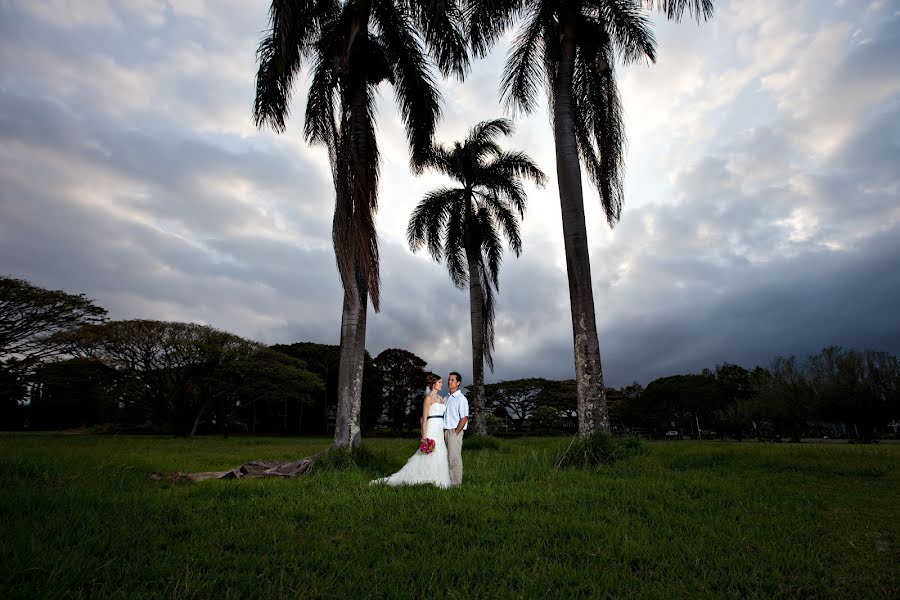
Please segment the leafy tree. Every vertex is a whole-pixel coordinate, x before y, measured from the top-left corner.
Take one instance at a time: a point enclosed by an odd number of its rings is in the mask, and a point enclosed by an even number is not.
[[[549,380],[544,390],[544,403],[554,407],[562,411],[577,411],[577,383],[573,378],[566,380]]]
[[[900,374],[897,358],[887,353],[871,350],[864,352],[843,349],[837,346],[830,346],[808,359],[807,367],[818,410],[821,415],[842,420],[854,426],[853,430],[860,441],[867,442],[871,440],[876,426],[884,423],[898,413],[897,381]]]
[[[426,380],[425,361],[409,351],[396,348],[383,350],[374,360],[374,365],[379,374],[382,385],[383,403],[394,434],[399,434],[403,427],[408,425],[408,421],[417,422],[421,414],[421,403],[424,396]]]
[[[534,432],[548,432],[559,429],[562,425],[562,419],[559,409],[548,405],[541,405],[535,409],[531,417],[531,430]]]
[[[579,434],[585,438],[597,430],[610,430],[597,335],[581,181],[581,162],[585,164],[589,178],[600,193],[600,201],[611,227],[618,221],[623,201],[624,132],[620,101],[616,85],[614,68],[617,56],[627,63],[644,59],[655,60],[655,41],[642,6],[661,9],[669,19],[679,20],[686,9],[699,19],[712,16],[713,0],[513,0],[467,1],[471,47],[478,56],[485,55],[506,29],[521,18],[525,21],[513,41],[501,82],[502,98],[510,108],[528,113],[535,109],[539,86],[544,83],[552,116],[573,328],[575,369],[578,388]]]
[[[773,386],[769,391],[771,395],[770,405],[774,416],[777,423],[790,434],[792,441],[797,442],[801,440],[802,430],[810,413],[811,390],[806,377],[794,356],[786,358],[780,356],[775,358],[770,370],[772,377],[770,381]]]
[[[324,390],[312,394],[313,402],[304,409],[312,414],[304,419],[306,432],[329,433],[329,416],[338,406],[338,379],[340,356],[339,346],[305,342],[286,345],[273,345],[273,349],[299,359],[305,363],[307,369],[319,376],[325,385]],[[384,401],[382,396],[380,376],[370,355],[366,351],[364,358],[361,419],[363,427],[368,430],[374,429],[384,410]]]
[[[653,430],[657,436],[671,429],[674,421],[676,429],[685,430],[697,435],[704,429],[709,429],[714,421],[714,415],[717,408],[717,391],[715,381],[710,372],[698,374],[678,375],[656,379],[648,384],[641,396],[639,404],[633,408],[635,414],[640,415],[644,423]]]
[[[0,276],[0,365],[10,377],[24,377],[44,359],[65,354],[66,347],[54,335],[86,324],[99,323],[105,320],[107,311],[82,294],[70,294],[60,290],[51,291],[34,285],[24,280]],[[15,387],[23,385],[25,381],[20,381]]]
[[[615,417],[627,427],[632,426],[642,427],[642,423],[638,411],[644,388],[636,381],[631,384],[622,388],[620,392],[621,401],[618,407],[618,410],[614,412],[610,406],[610,416],[611,420]]]
[[[529,378],[516,380],[503,381],[485,386],[485,410],[496,415],[503,415],[503,418],[510,417],[515,420],[514,427],[521,430],[525,422],[542,403],[544,390],[549,386],[550,381],[540,378]]]
[[[715,370],[715,378],[719,395],[717,403],[718,407],[714,415],[715,427],[723,438],[727,435],[733,435],[739,438],[743,437],[743,429],[749,422],[745,417],[747,411],[730,412],[732,407],[741,402],[746,402],[752,395],[752,391],[749,371],[741,366],[726,363],[717,366]]]
[[[86,358],[77,358],[44,364],[37,368],[33,379],[34,383],[29,408],[29,429],[59,429],[121,422],[122,416],[120,409],[114,370],[98,361]]]
[[[0,430],[19,430],[24,427],[26,419],[24,401],[27,391],[27,387],[22,377],[16,372],[7,368],[0,362]]]
[[[309,407],[313,403],[315,395],[323,393],[325,386],[323,380],[316,374],[310,371],[304,361],[270,348],[259,348],[228,364],[221,365],[212,372],[211,393],[208,398],[214,406],[217,422],[222,423],[238,418],[250,423],[249,429],[255,433],[260,419],[264,419],[269,431],[302,433],[304,407]]]
[[[627,401],[639,399],[644,392],[644,388],[636,380],[633,383],[629,385],[622,388],[622,394],[623,398]]]
[[[866,367],[867,377],[864,396],[866,402],[862,407],[861,413],[869,415],[869,421],[864,420],[865,430],[871,433],[876,425],[883,425],[892,419],[896,421],[900,415],[900,359],[886,352],[874,350],[868,350],[863,355]]]
[[[133,378],[145,392],[139,396],[126,400],[130,403],[140,402],[148,419],[158,428],[170,429],[179,434],[188,434],[194,430],[199,416],[208,404],[208,387],[203,387],[203,378],[217,368],[259,349],[261,345],[232,334],[199,324],[145,320],[124,320],[83,326],[76,330],[56,334],[54,342],[65,344],[73,355],[92,359],[114,369],[125,378]]]
[[[474,429],[478,433],[487,433],[482,413],[484,400],[484,362],[493,370],[494,318],[494,290],[499,291],[498,273],[502,255],[501,233],[507,238],[511,250],[518,256],[522,249],[518,218],[524,218],[526,197],[521,181],[528,179],[543,187],[546,176],[527,155],[521,152],[504,151],[497,145],[496,137],[512,134],[512,124],[509,120],[498,119],[480,123],[471,129],[467,138],[450,148],[436,144],[425,165],[452,178],[456,185],[431,191],[415,208],[409,221],[407,236],[410,247],[414,252],[426,246],[436,262],[445,262],[452,281],[458,288],[469,290],[473,370],[471,402]]]
[[[408,138],[413,169],[419,169],[429,153],[441,103],[422,41],[442,73],[463,76],[468,67],[468,57],[460,27],[461,14],[456,2],[422,2],[383,0],[312,0],[308,2],[272,0],[270,11],[271,27],[259,45],[256,97],[253,112],[257,126],[267,125],[284,132],[294,80],[306,62],[311,64],[312,72],[303,133],[308,141],[328,148],[336,197],[333,230],[333,244],[344,291],[340,348],[338,408],[334,445],[357,447],[361,441],[360,408],[363,381],[367,303],[370,294],[375,311],[380,307],[379,253],[374,218],[378,199],[379,153],[375,132],[375,90],[383,81],[392,85]]]
[[[523,429],[525,424],[536,412],[542,406],[551,408],[556,415],[575,409],[576,403],[574,380],[557,381],[540,378],[526,378],[517,380],[504,381],[485,385],[486,411],[501,418],[507,419],[512,418],[514,429]]]
[[[719,388],[728,401],[734,401],[740,399],[748,398],[751,394],[750,377],[750,372],[746,369],[740,366],[727,363],[723,363],[722,365],[718,365],[715,370],[715,378]]]

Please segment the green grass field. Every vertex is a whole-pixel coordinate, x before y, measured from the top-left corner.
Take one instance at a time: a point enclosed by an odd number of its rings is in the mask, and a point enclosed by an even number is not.
[[[426,487],[393,489],[366,485],[379,469],[318,472],[301,480],[151,481],[151,473],[225,469],[253,458],[294,459],[328,446],[327,439],[122,437],[54,434],[0,434],[0,597],[405,597],[776,598],[884,598],[900,596],[900,445],[779,444],[699,442],[651,443],[650,454],[598,470],[555,470],[552,461],[567,439],[523,439],[504,443],[499,450],[464,451],[465,484],[447,491]],[[382,470],[398,469],[415,447],[415,440],[366,440]]]

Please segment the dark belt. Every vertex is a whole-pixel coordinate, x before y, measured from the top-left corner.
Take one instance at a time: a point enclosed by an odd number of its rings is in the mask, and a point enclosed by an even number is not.
[[[443,416],[441,415],[436,415],[432,416],[428,416],[427,419],[433,419],[438,418],[443,419]]]

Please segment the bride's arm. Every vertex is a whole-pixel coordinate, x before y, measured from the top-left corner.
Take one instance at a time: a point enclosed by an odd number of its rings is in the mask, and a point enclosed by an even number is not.
[[[431,395],[426,395],[423,401],[423,410],[421,420],[421,440],[424,440],[426,436],[427,426],[427,421],[429,409],[432,402],[433,401]]]

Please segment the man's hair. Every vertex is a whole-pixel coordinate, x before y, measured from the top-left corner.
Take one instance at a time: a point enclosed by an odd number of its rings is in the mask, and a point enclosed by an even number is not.
[[[450,373],[450,376],[455,376],[457,380],[457,381],[460,385],[462,383],[462,379],[461,375],[457,372],[454,371]]]

